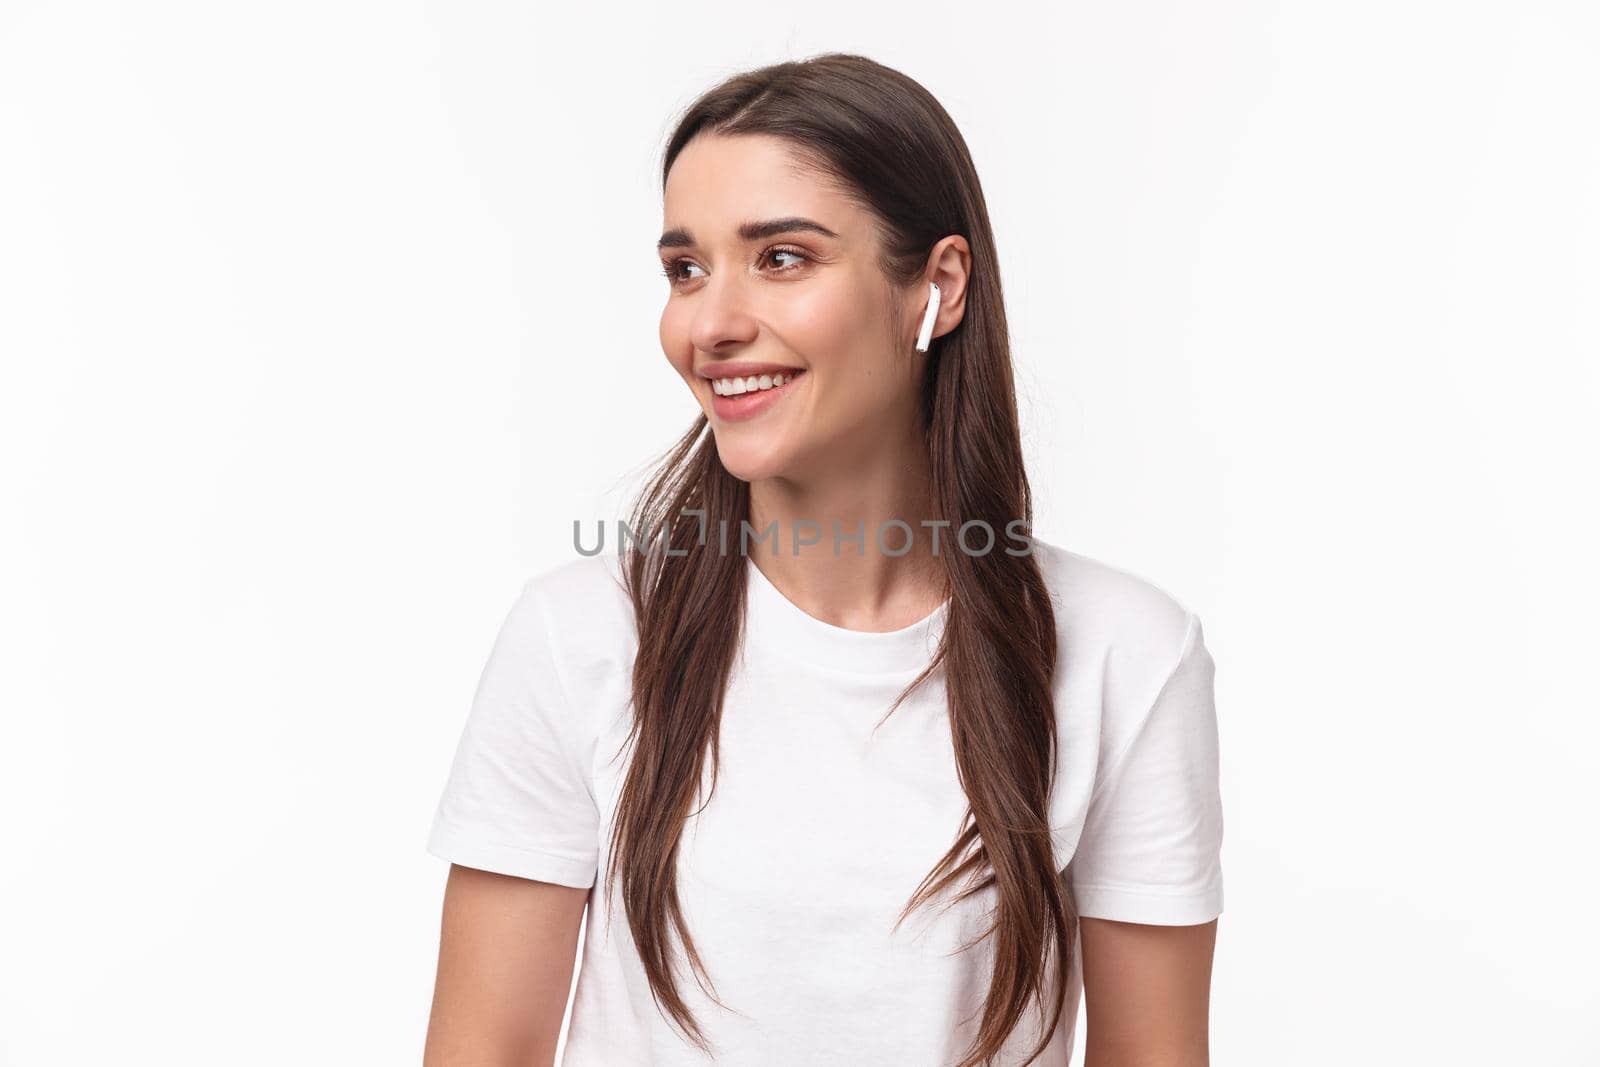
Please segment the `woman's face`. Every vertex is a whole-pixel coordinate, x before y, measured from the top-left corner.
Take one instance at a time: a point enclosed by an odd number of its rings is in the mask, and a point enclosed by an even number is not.
[[[912,345],[929,290],[894,290],[878,268],[879,245],[871,215],[794,157],[776,136],[702,133],[681,150],[669,173],[664,192],[664,233],[659,253],[668,275],[669,293],[659,329],[663,350],[709,419],[723,466],[745,481],[776,476],[801,477],[827,469],[843,470],[879,448],[887,435],[911,432],[917,427],[918,379],[923,366]],[[890,301],[899,301],[904,338],[897,336]],[[739,395],[721,395],[723,384],[738,381]]]

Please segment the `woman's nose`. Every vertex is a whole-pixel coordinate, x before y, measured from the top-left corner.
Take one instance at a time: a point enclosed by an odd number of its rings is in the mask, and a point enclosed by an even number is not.
[[[696,302],[691,328],[691,342],[701,351],[712,352],[737,344],[746,344],[754,340],[760,329],[749,305],[749,294],[743,280],[725,272],[709,279],[694,296]]]

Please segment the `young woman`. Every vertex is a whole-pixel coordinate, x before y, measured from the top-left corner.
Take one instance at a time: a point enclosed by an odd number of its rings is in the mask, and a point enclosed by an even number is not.
[[[662,261],[669,287],[659,340],[701,412],[640,498],[629,526],[646,544],[576,558],[528,579],[502,627],[482,676],[427,843],[450,862],[427,1064],[552,1063],[586,904],[589,918],[564,1061],[567,1067],[850,1065],[1066,1067],[1080,995],[1087,1005],[1087,1067],[1206,1064],[1211,961],[1223,887],[1213,666],[1196,615],[1140,577],[1033,538],[995,242],[968,147],[944,109],[912,79],[860,56],[833,54],[739,74],[691,106],[665,151]]]

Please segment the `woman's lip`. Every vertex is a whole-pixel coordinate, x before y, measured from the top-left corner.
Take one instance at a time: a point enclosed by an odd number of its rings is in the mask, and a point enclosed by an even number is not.
[[[771,375],[798,375],[805,371],[801,368],[767,363],[737,362],[713,364],[701,372],[700,376],[708,380],[759,377],[764,374]]]
[[[756,390],[735,396],[726,396],[712,392],[712,408],[717,417],[724,421],[739,421],[754,418],[785,398],[791,391],[798,379],[804,376],[804,371],[794,371],[783,385],[764,390]]]

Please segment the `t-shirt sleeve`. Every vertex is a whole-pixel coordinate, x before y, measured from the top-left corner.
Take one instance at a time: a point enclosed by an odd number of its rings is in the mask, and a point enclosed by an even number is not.
[[[1187,925],[1208,922],[1222,913],[1223,883],[1220,859],[1223,825],[1220,791],[1218,730],[1214,697],[1214,662],[1206,647],[1199,619],[1190,613],[1181,654],[1141,722],[1096,785],[1070,868],[1070,879],[1079,915],[1148,924]]]
[[[580,888],[593,886],[597,870],[599,817],[584,753],[593,749],[562,681],[548,608],[530,578],[504,620],[482,671],[425,847],[433,855],[463,866]]]

